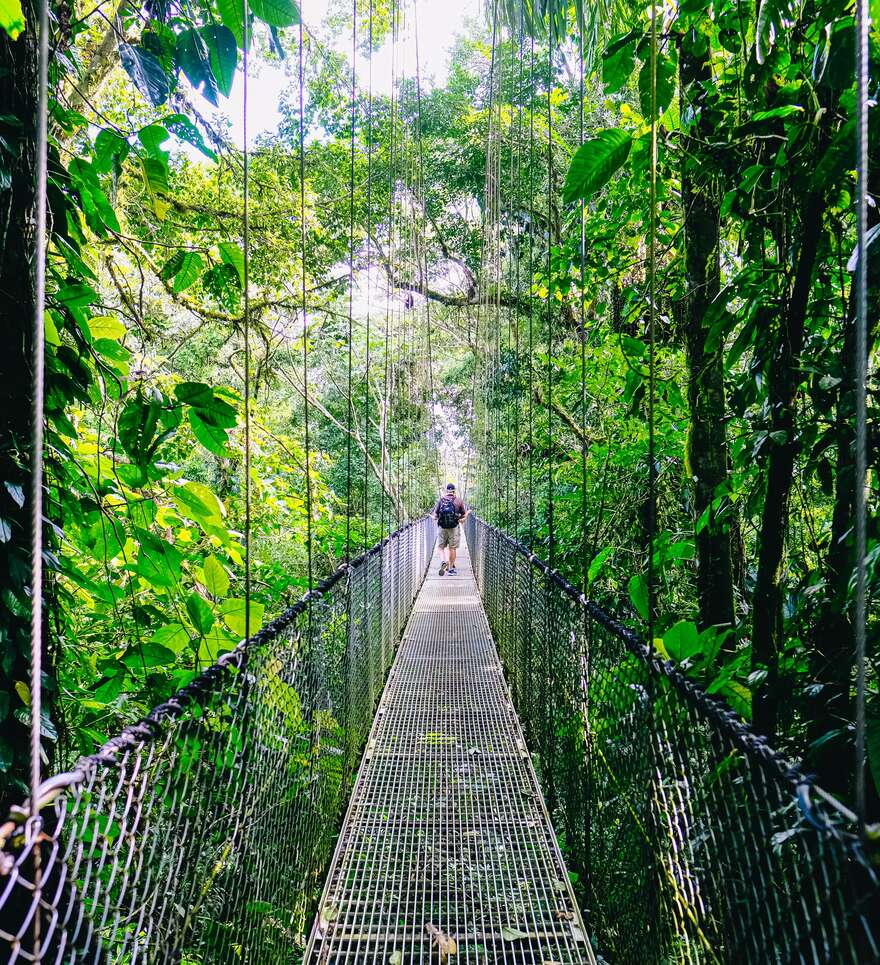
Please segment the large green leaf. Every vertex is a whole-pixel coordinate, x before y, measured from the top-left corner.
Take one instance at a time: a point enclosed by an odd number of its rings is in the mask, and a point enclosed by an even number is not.
[[[181,485],[175,486],[171,491],[172,498],[181,514],[200,523],[216,526],[222,525],[225,510],[219,499],[208,487],[196,482],[187,482]]]
[[[250,9],[256,17],[272,27],[286,27],[300,23],[300,13],[299,8],[295,0],[249,0]]]
[[[243,47],[243,4],[238,0],[217,0],[217,8],[221,18],[223,25],[231,31],[238,47]]]
[[[632,145],[632,136],[627,132],[616,128],[602,131],[595,137],[587,141],[576,151],[567,174],[563,192],[563,198],[566,204],[579,199],[586,199],[606,184],[627,159]]]
[[[223,25],[216,25],[203,28],[201,33],[208,50],[210,66],[219,90],[223,95],[228,97],[231,91],[236,71],[238,59],[237,43],[234,35],[230,29]]]
[[[191,286],[197,279],[203,267],[203,261],[199,253],[188,251],[178,251],[165,262],[160,271],[160,277],[167,281],[173,279],[172,288],[174,292],[182,292]]]
[[[176,54],[179,66],[195,89],[200,90],[203,96],[214,106],[219,106],[217,83],[211,68],[209,52],[201,33],[196,29],[189,29],[181,32],[178,37]]]
[[[222,564],[215,555],[211,554],[205,560],[203,567],[203,575],[205,587],[212,596],[219,598],[227,595],[230,585],[230,578]]]
[[[25,25],[22,8],[19,0],[0,0],[0,25],[14,42],[24,29]]]
[[[217,157],[216,153],[207,146],[199,129],[184,114],[177,114],[164,120],[165,127],[180,140],[190,143],[210,159],[216,161]]]
[[[670,54],[662,54],[657,58],[656,116],[660,117],[669,106],[674,96],[676,88],[677,60]],[[638,83],[641,113],[647,120],[651,116],[651,63],[649,58],[643,65],[639,73]]]
[[[170,91],[169,79],[161,63],[153,54],[141,47],[125,43],[119,43],[120,62],[136,87],[150,102],[155,107],[161,106],[168,98]]]
[[[244,285],[244,256],[241,248],[237,243],[231,242],[219,242],[218,247],[220,256],[223,263],[234,268],[242,286]]]
[[[189,410],[188,419],[194,434],[199,442],[207,449],[216,455],[223,456],[229,456],[227,448],[228,434],[224,428],[214,425],[202,418],[196,410]]]
[[[614,93],[624,86],[632,73],[635,65],[635,48],[638,32],[634,29],[611,40],[602,55],[602,78],[607,93]]]
[[[261,628],[265,608],[262,604],[251,600],[250,609],[250,627],[246,628],[246,611],[245,600],[240,598],[233,598],[222,602],[221,607],[221,612],[224,621],[231,631],[242,638],[246,635],[248,629],[251,635]]]
[[[647,622],[649,615],[648,605],[649,607],[648,588],[644,576],[638,574],[631,577],[629,581],[629,590],[630,598],[636,610],[641,618]]]
[[[758,12],[755,38],[756,42],[756,58],[759,64],[763,64],[770,51],[782,33],[796,21],[800,13],[801,5],[801,0],[762,0]]]

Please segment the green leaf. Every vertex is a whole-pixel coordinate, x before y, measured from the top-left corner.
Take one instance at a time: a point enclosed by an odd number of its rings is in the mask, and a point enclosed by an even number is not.
[[[118,419],[117,430],[120,443],[124,451],[138,467],[144,468],[149,465],[156,450],[165,436],[156,437],[158,428],[161,405],[154,396],[147,397],[139,392],[134,398],[127,401]]]
[[[776,118],[784,118],[799,113],[803,113],[803,107],[793,104],[785,105],[769,110],[758,112],[751,116],[751,121],[756,122],[764,121]]]
[[[211,387],[203,383],[191,382],[180,382],[175,388],[175,396],[181,403],[190,406],[198,412],[200,417],[214,425],[230,428],[236,425],[236,413],[234,408],[227,402],[216,395]]]
[[[180,292],[185,290],[195,283],[204,265],[202,258],[197,252],[187,251],[178,251],[167,260],[160,270],[160,278],[166,281],[173,279],[172,288],[174,292]]]
[[[187,612],[199,633],[203,636],[210,631],[214,623],[214,614],[209,604],[196,592],[192,592],[188,597],[186,603]]]
[[[22,8],[19,0],[0,0],[0,25],[14,42],[24,30],[25,26]]]
[[[629,133],[618,129],[603,130],[595,137],[584,143],[574,154],[566,179],[563,191],[563,200],[567,204],[579,199],[587,199],[606,184],[627,159],[632,145],[632,138]]]
[[[168,542],[160,539],[147,531],[139,529],[137,532],[140,542],[136,566],[137,573],[153,586],[160,589],[175,589],[178,583],[181,573],[182,554]]]
[[[205,635],[199,650],[199,660],[204,665],[213,664],[221,654],[234,649],[239,642],[239,638],[231,634],[219,625],[214,625]]]
[[[235,37],[231,30],[223,25],[215,25],[202,28],[201,33],[208,51],[210,66],[219,90],[224,96],[228,97],[231,91],[237,67],[238,57],[237,45]]]
[[[250,0],[249,5],[251,10],[256,17],[268,25],[276,27],[286,27],[300,23],[300,13],[299,8],[295,0]]]
[[[164,126],[157,124],[151,124],[144,128],[138,133],[138,137],[150,157],[158,159],[166,163],[169,155],[168,152],[163,150],[161,145],[169,139],[170,135],[168,131]]]
[[[648,603],[648,588],[645,579],[642,575],[634,575],[629,581],[629,590],[630,598],[636,610],[642,619],[647,621],[649,616]]]
[[[129,668],[134,669],[146,667],[147,669],[160,666],[167,666],[176,662],[176,655],[169,649],[157,643],[148,641],[140,645],[129,648],[122,658],[122,662]]]
[[[660,54],[657,59],[657,67],[656,90],[657,97],[656,108],[656,116],[660,117],[670,105],[674,96],[676,87],[677,62],[674,57]],[[651,116],[651,63],[649,58],[643,65],[639,73],[638,83],[641,113],[647,120]]]
[[[230,577],[216,556],[212,554],[206,558],[203,567],[204,584],[210,594],[217,598],[224,597],[228,592],[230,585]]]
[[[611,40],[602,55],[602,77],[607,93],[614,93],[624,86],[632,73],[635,65],[635,44],[638,37],[638,31],[634,29]]]
[[[678,662],[688,659],[700,650],[700,646],[698,630],[695,624],[688,621],[681,621],[663,634],[663,644],[672,659]]]
[[[178,36],[176,56],[179,66],[195,89],[200,90],[203,96],[214,106],[219,106],[217,84],[211,67],[209,53],[203,37],[197,29],[183,30]]]
[[[88,319],[88,327],[93,339],[108,339],[117,340],[123,337],[127,331],[125,325],[115,316],[96,316]]]
[[[237,0],[217,0],[217,8],[223,25],[231,31],[238,47],[243,48],[243,4]]]
[[[174,292],[182,292],[194,284],[201,272],[204,264],[202,257],[196,252],[188,251],[183,253],[182,263],[180,269],[175,276],[172,287]]]
[[[246,637],[245,600],[240,598],[232,598],[223,602],[220,607],[223,620],[232,632],[242,638]],[[250,609],[250,635],[254,633],[261,628],[265,608],[262,604],[251,600]]]
[[[178,509],[182,514],[198,522],[216,526],[222,525],[225,510],[219,499],[208,487],[196,482],[187,482],[182,485],[175,486],[171,491],[171,497]]]
[[[197,412],[191,410],[188,414],[188,419],[196,439],[207,449],[216,455],[223,456],[228,456],[227,444],[228,440],[228,435],[225,429],[211,424],[202,419]]]
[[[216,153],[206,145],[200,130],[183,114],[177,114],[164,120],[165,127],[177,138],[194,146],[210,159],[216,161],[217,157]]]
[[[763,64],[771,49],[786,29],[795,23],[800,13],[801,0],[762,0],[758,12],[755,37],[756,43],[756,59],[759,64]]]
[[[160,107],[167,99],[170,92],[170,85],[163,66],[155,56],[143,48],[125,43],[120,43],[118,49],[121,64],[140,93],[149,100],[153,107]]]
[[[243,288],[244,282],[244,256],[241,248],[237,243],[231,242],[220,242],[218,245],[219,254],[223,263],[234,268],[238,275],[240,283]]]
[[[518,929],[508,926],[502,926],[501,930],[501,936],[504,941],[512,941],[529,938],[529,934]]]
[[[176,622],[171,623],[159,628],[150,638],[149,642],[156,643],[179,654],[190,642],[190,633],[183,624]]]
[[[614,551],[615,547],[611,546],[607,546],[598,553],[590,564],[587,575],[587,582],[591,584],[595,579],[601,570],[605,562],[610,558]]]
[[[101,129],[96,136],[94,143],[95,160],[94,165],[97,170],[103,173],[111,171],[115,162],[120,164],[130,152],[130,146],[127,140],[112,130],[106,129]]]

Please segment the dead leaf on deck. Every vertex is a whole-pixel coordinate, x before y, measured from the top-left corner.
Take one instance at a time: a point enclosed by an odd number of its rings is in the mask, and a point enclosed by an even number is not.
[[[432,940],[432,945],[438,949],[441,963],[445,963],[449,956],[457,955],[457,943],[454,938],[446,935],[436,926],[431,923],[425,924],[425,930]]]

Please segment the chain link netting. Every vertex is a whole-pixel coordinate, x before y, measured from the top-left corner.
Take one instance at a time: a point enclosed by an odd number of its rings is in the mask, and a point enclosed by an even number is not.
[[[290,963],[301,960],[305,936],[380,692],[433,549],[434,529],[427,517],[404,528],[333,575],[308,596],[92,756],[42,785],[40,827],[31,827],[22,815],[0,828],[0,959],[12,963]]]
[[[466,525],[476,578],[567,862],[576,871],[587,923],[598,952],[613,963],[726,962],[867,962],[880,960],[880,883],[876,864],[835,807],[817,807],[819,790],[748,729],[726,705],[710,696],[668,662],[651,658],[644,641],[592,604],[515,540],[471,516]]]

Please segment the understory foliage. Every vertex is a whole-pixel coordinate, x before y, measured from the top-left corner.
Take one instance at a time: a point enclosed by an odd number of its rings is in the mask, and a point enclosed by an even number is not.
[[[150,1],[95,10],[90,3],[52,3],[46,445],[47,606],[44,749],[49,766],[63,766],[160,701],[244,635],[245,395],[249,394],[251,628],[301,594],[307,584],[428,505],[443,468],[457,475],[480,514],[507,529],[618,615],[643,630],[651,617],[656,646],[844,797],[851,793],[853,717],[852,611],[854,462],[854,32],[852,2],[686,2],[659,7],[656,90],[652,89],[648,14],[627,4],[552,10],[497,4],[498,23],[464,26],[442,85],[414,76],[411,23],[394,4],[357,5],[359,56],[392,43],[401,53],[391,95],[368,90],[360,68],[352,104],[351,63],[333,37],[351,30],[350,14],[333,6],[303,34],[304,117],[299,117],[299,10],[293,0],[250,0],[250,64],[284,64],[289,78],[277,131],[262,135],[249,153],[249,316],[245,316],[243,157],[223,117],[206,111],[242,84],[243,32],[239,4],[210,0],[184,5]],[[0,761],[6,802],[22,793],[28,718],[29,378],[36,42],[31,1],[0,0],[0,306],[8,331],[2,383]],[[877,429],[878,206],[869,212],[869,594],[878,590]],[[869,607],[869,764],[880,783],[877,611]],[[653,343],[650,334],[650,111],[659,115]],[[877,108],[871,108],[870,193],[878,195]],[[647,454],[652,425],[657,518],[653,522]],[[873,97],[879,61],[876,8],[872,41]],[[649,595],[648,541],[656,592]]]

